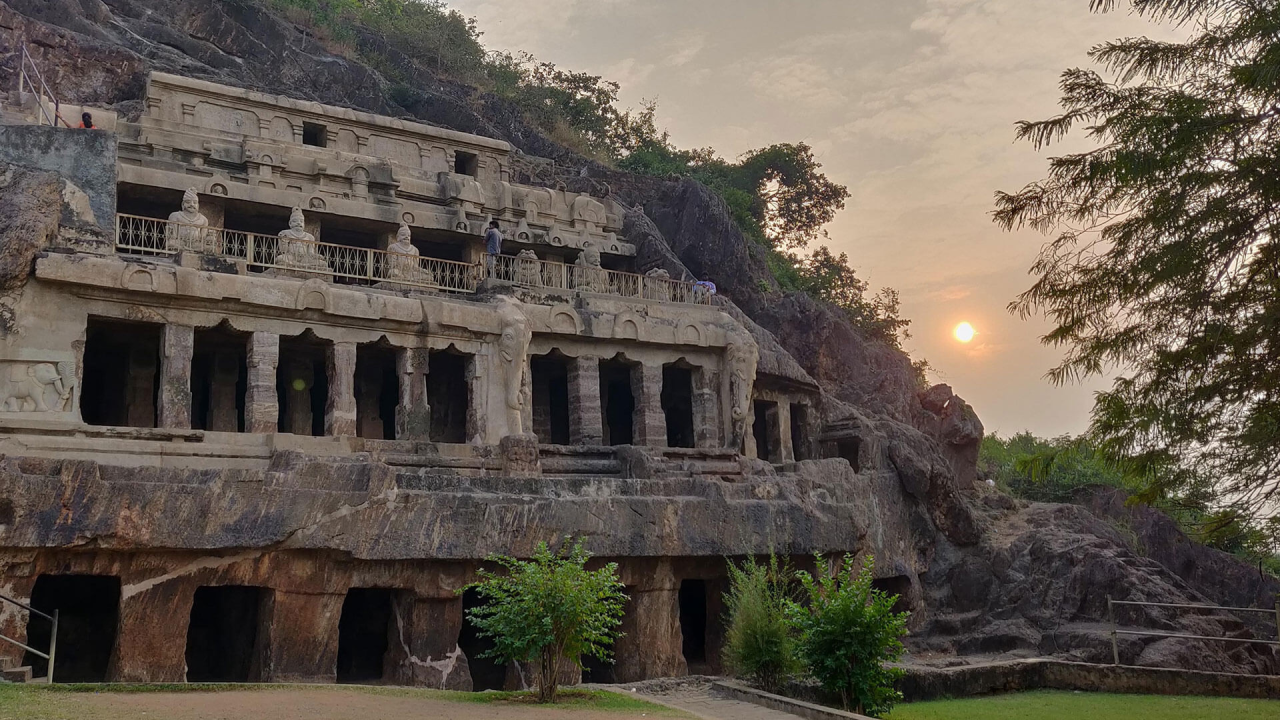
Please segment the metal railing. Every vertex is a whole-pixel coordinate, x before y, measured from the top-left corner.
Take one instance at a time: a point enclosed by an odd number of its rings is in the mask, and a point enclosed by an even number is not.
[[[1122,635],[1214,641],[1280,646],[1280,598],[1277,598],[1275,608],[1242,608],[1206,605],[1113,600],[1108,594],[1108,620],[1112,627],[1110,634],[1113,653],[1113,665],[1120,665],[1118,645],[1118,636]],[[1261,613],[1273,616],[1277,630],[1277,640],[1266,640],[1251,638],[1239,638],[1220,636],[1207,636],[1151,630],[1121,630],[1115,618],[1115,606],[1134,606],[1231,612],[1236,613]]]
[[[36,102],[38,109],[37,124],[41,125],[46,123],[56,127],[60,120],[65,127],[72,127],[60,114],[60,104],[45,81],[37,66],[24,45],[21,49],[19,80],[19,98],[29,92],[36,95]],[[52,115],[46,105],[46,96],[52,104]]]
[[[54,671],[56,656],[58,627],[59,621],[59,612],[56,608],[50,615],[17,600],[0,593],[0,601],[12,604],[34,615],[45,619],[51,622],[51,629],[49,651],[45,653],[7,636],[0,634],[0,639],[8,642],[48,661],[47,674],[47,682],[52,684],[54,680]]]
[[[170,256],[182,251],[244,261],[252,272],[272,271],[320,278],[339,283],[365,285],[386,284],[450,292],[474,292],[477,284],[477,267],[473,264],[389,252],[382,250],[355,247],[240,231],[205,227],[172,221],[121,214],[117,218],[116,248],[121,253],[154,256]]]
[[[121,253],[165,258],[184,251],[242,261],[254,272],[276,271],[301,276],[313,276],[345,284],[385,284],[449,292],[474,293],[481,279],[493,279],[532,287],[589,292],[675,303],[711,305],[711,294],[705,287],[689,282],[517,256],[484,255],[479,263],[467,263],[298,239],[208,227],[127,214],[117,214],[116,250]]]
[[[496,256],[485,254],[483,260],[483,277],[526,286],[599,293],[629,298],[639,298],[666,302],[711,305],[711,293],[705,287],[691,282],[659,277],[524,257],[501,255]]]

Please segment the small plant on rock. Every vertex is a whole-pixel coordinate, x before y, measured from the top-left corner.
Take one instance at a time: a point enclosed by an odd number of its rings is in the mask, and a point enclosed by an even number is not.
[[[868,555],[859,569],[853,557],[847,554],[836,573],[819,573],[816,578],[804,572],[796,573],[804,592],[804,603],[788,602],[788,618],[799,634],[799,654],[811,674],[825,690],[839,697],[845,710],[874,715],[886,712],[902,698],[893,685],[903,671],[885,665],[897,660],[905,649],[900,639],[906,634],[907,613],[892,612],[897,596],[888,595],[872,587],[874,559]],[[819,568],[824,560],[818,558]]]
[[[787,620],[787,607],[792,577],[791,569],[771,555],[767,565],[751,559],[739,565],[728,564],[730,587],[724,598],[728,620],[723,654],[726,665],[735,674],[746,678],[767,691],[773,692],[789,677],[803,669],[796,655],[796,641]]]
[[[585,566],[589,556],[580,539],[574,543],[567,539],[559,552],[552,552],[546,542],[540,543],[530,560],[522,560],[500,555],[491,556],[487,559],[501,567],[501,571],[479,570],[479,580],[463,590],[474,588],[484,602],[467,613],[480,636],[493,639],[494,647],[480,656],[508,662],[524,662],[535,666],[538,678],[539,702],[556,702],[561,663],[566,660],[581,669],[582,656],[589,655],[607,662],[611,656],[610,646],[621,635],[618,631],[627,598],[619,581],[616,562],[589,572]]]

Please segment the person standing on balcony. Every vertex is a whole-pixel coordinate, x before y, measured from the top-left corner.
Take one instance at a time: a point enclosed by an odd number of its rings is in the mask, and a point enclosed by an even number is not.
[[[497,220],[491,220],[485,233],[486,251],[486,262],[489,276],[493,278],[496,260],[501,253],[501,248],[504,237],[499,228],[499,224]]]

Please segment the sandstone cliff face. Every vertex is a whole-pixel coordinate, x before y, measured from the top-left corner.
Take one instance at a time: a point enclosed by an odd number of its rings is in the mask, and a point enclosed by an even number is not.
[[[1203,560],[1194,553],[1156,561],[1133,554],[1111,526],[1078,507],[1022,506],[973,486],[974,462],[983,427],[971,407],[945,387],[921,393],[905,354],[852,328],[837,309],[777,289],[758,250],[740,235],[719,197],[694,181],[632,177],[603,168],[548,140],[501,100],[413,65],[392,47],[378,47],[412,86],[393,103],[385,79],[370,67],[330,54],[303,31],[247,0],[0,0],[0,83],[15,88],[19,44],[25,42],[64,101],[112,106],[126,115],[139,113],[147,71],[158,70],[417,120],[507,140],[525,152],[575,169],[569,189],[604,191],[644,211],[628,214],[627,237],[641,247],[641,264],[716,281],[727,311],[747,320],[762,349],[761,371],[822,392],[827,419],[846,423],[863,443],[864,467],[854,474],[841,460],[801,463],[785,475],[747,484],[608,480],[589,487],[451,478],[399,472],[376,462],[356,466],[282,457],[272,472],[123,472],[91,464],[6,461],[0,468],[0,489],[28,522],[10,527],[1,541],[8,547],[92,546],[109,550],[247,548],[246,552],[333,552],[348,557],[391,562],[418,557],[477,558],[490,551],[520,552],[561,532],[587,535],[596,554],[717,557],[790,549],[873,552],[916,612],[914,650],[952,654],[1055,654],[1104,660],[1109,648],[1101,629],[1106,596],[1180,602],[1238,598],[1187,567]],[[22,285],[59,204],[56,179],[22,171],[12,174],[0,215],[0,238],[21,237],[0,259],[0,293]],[[1230,650],[1131,639],[1124,647],[1126,660],[1154,664],[1194,660],[1247,670],[1277,670],[1274,656],[1244,646]],[[1242,633],[1232,619],[1183,620],[1157,613],[1143,619],[1158,627]],[[555,182],[531,163],[523,182]],[[345,486],[343,493],[298,485],[300,481]]]

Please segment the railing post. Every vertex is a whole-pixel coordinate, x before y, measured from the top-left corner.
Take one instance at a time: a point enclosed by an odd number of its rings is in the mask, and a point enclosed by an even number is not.
[[[1280,641],[1280,595],[1277,595],[1275,603],[1275,615],[1277,630],[1277,641]]]
[[[1108,621],[1112,624],[1111,635],[1111,642],[1113,653],[1113,664],[1117,666],[1120,664],[1119,659],[1117,633],[1118,626],[1115,620],[1111,595],[1107,594],[1108,616]]]
[[[51,636],[50,647],[48,661],[47,681],[51,686],[54,681],[54,674],[56,653],[57,639],[59,620],[59,610],[54,608],[53,612]]]

